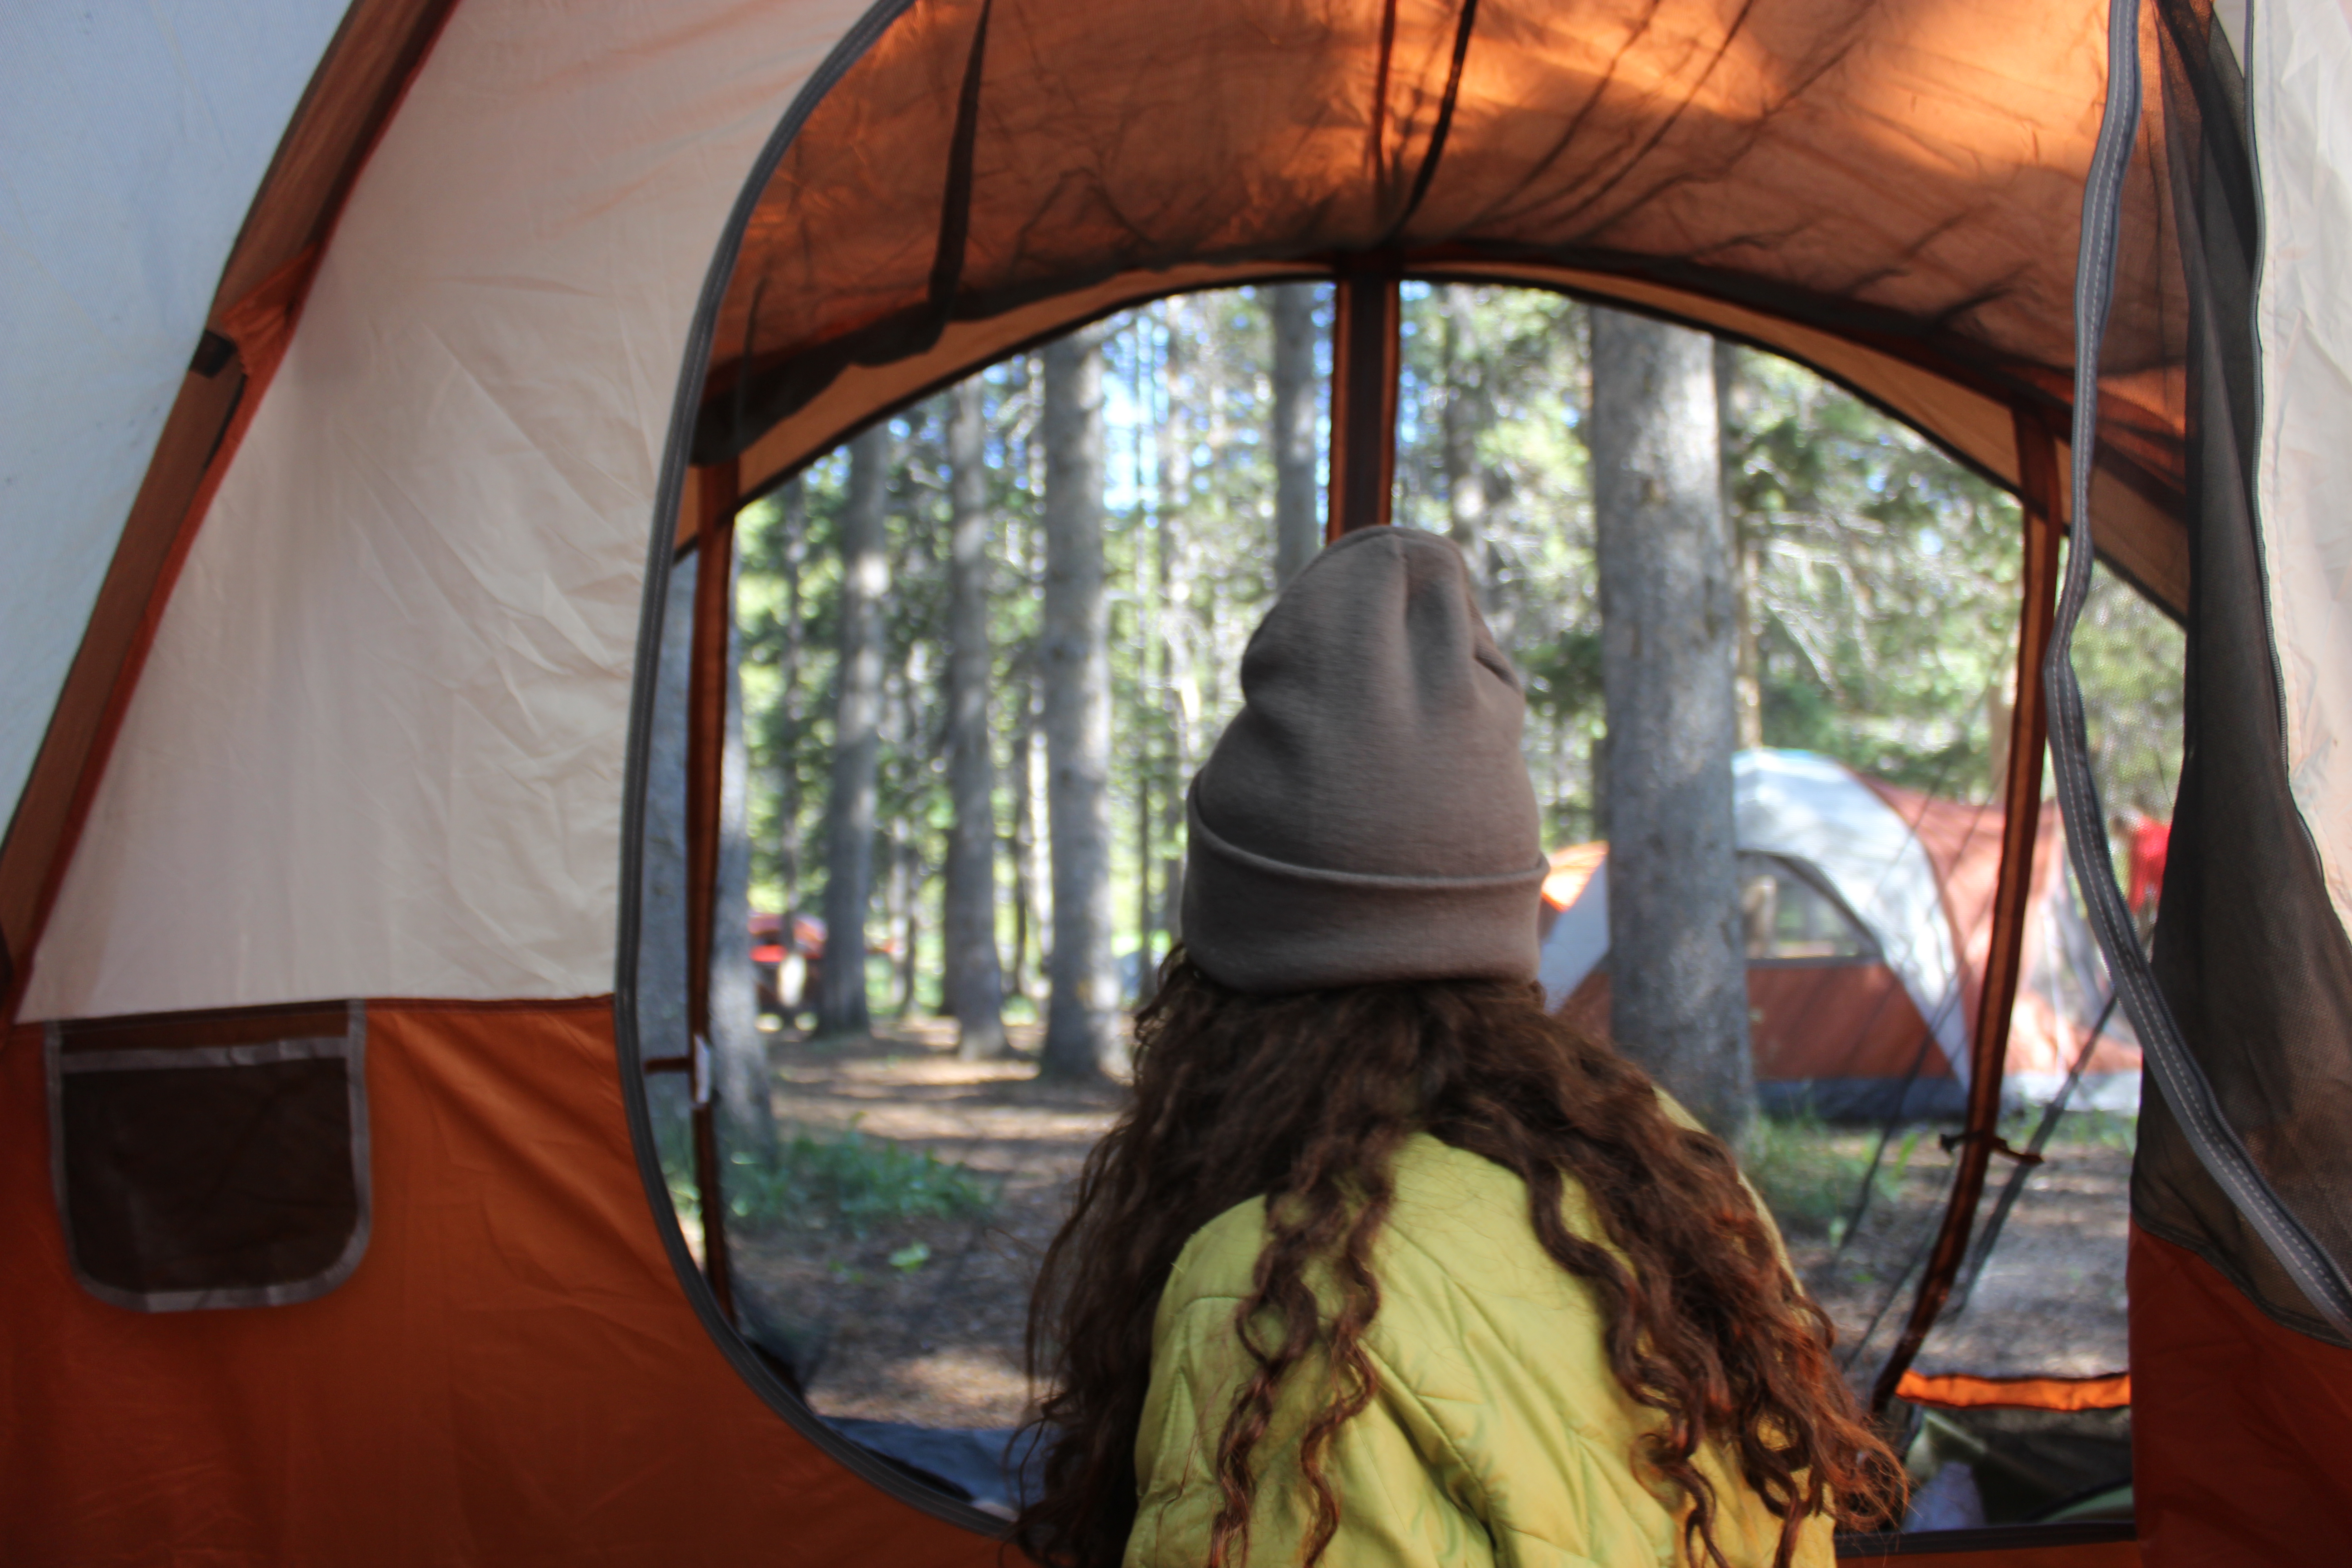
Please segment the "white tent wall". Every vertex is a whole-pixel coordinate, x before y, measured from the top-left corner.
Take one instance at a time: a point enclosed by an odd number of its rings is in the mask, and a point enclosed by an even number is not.
[[[695,302],[730,204],[793,96],[866,9],[865,0],[580,0],[557,26],[530,0],[470,0],[458,7],[352,195],[285,359],[205,521],[170,604],[40,949],[23,1016],[85,1016],[341,996],[551,999],[612,987],[628,691],[658,468]]]
[[[1609,947],[1608,868],[1605,859],[1593,868],[1572,901],[1559,911],[1539,949],[1538,979],[1543,989],[1545,1007],[1555,1011],[1564,1005],[1590,974],[1606,958]]]
[[[1952,934],[1936,871],[1913,826],[1841,763],[1807,752],[1748,750],[1734,759],[1738,848],[1804,860],[1818,868],[1880,944],[1884,960],[1901,981],[1963,1086],[1969,1075],[1969,1028]]]
[[[143,472],[195,349],[226,260],[285,128],[342,15],[345,0],[196,0],[194,4],[9,6],[0,16],[0,336],[12,366],[38,372],[6,377],[0,403],[0,642],[9,677],[0,687],[0,801],[13,808],[39,746]]]
[[[2346,510],[2352,489],[2352,13],[2338,0],[2277,0],[2253,9],[2251,105],[2263,200],[2263,253],[2257,313],[2263,384],[2257,492],[2287,736],[2287,766],[2294,799],[2319,855],[2338,921],[2352,931],[2352,516]]]
[[[1807,752],[1749,749],[1734,757],[1737,844],[1739,850],[1786,856],[1816,868],[1865,925],[1923,1018],[1928,1020],[1955,1075],[1965,1084],[1969,1068],[1966,1016],[1949,925],[1933,865],[1909,823],[1842,764]],[[1553,924],[1541,950],[1539,975],[1549,1006],[1564,1003],[1608,952],[1607,867],[1604,860]]]

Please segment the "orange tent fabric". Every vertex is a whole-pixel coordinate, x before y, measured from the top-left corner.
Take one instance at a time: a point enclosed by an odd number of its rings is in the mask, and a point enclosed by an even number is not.
[[[2088,1377],[1983,1377],[1962,1373],[1926,1374],[1907,1369],[1897,1385],[1896,1396],[1914,1404],[1957,1409],[2003,1407],[2071,1412],[2126,1408],[2131,1405],[2131,1379],[2127,1373]]]
[[[2239,1564],[2337,1563],[2352,1557],[2352,1352],[2281,1326],[2203,1258],[2135,1225],[2131,1235],[2128,1281],[2135,1394],[2135,1494],[2149,1568],[2239,1568]]]
[[[7,1301],[0,1330],[0,1488],[7,1561],[31,1565],[201,1561],[289,1568],[408,1568],[447,1562],[562,1565],[603,1562],[865,1563],[976,1568],[1000,1562],[997,1544],[887,1496],[825,1456],[773,1413],[730,1366],[688,1304],[659,1241],[623,1118],[609,1000],[509,1005],[379,1001],[368,1010],[375,1230],[363,1265],[343,1287],[313,1302],[264,1310],[141,1315],[100,1303],[69,1275],[51,1196],[40,1032],[16,1028],[0,1052],[0,1235],[8,1237]]]

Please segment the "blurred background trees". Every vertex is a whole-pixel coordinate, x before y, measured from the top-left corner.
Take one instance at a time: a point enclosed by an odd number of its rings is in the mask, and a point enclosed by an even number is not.
[[[838,989],[812,999],[823,1029],[862,1030],[858,1013],[954,1013],[976,1050],[993,1051],[991,991],[1013,1021],[1045,1023],[1059,980],[1076,1019],[1065,1067],[1117,1067],[1105,1018],[1142,995],[1179,923],[1184,785],[1236,704],[1240,650],[1282,579],[1321,537],[1330,289],[1299,284],[1180,296],[1111,317],[1073,345],[1017,356],[899,414],[750,507],[740,521],[738,600],[753,910],[824,915],[837,931],[862,907],[866,965],[829,964]],[[1989,797],[2012,696],[2019,514],[2006,493],[1858,398],[1794,364],[1727,342],[1713,347],[1723,514],[1732,556],[1739,742],[1820,751],[1874,775],[1959,799]],[[1592,313],[1578,301],[1530,289],[1407,284],[1394,518],[1463,544],[1492,624],[1528,679],[1528,752],[1551,847],[1606,835],[1605,710],[1590,439]],[[2104,571],[2078,640],[2100,782],[2110,810],[2168,816],[2179,746],[2179,630]],[[1055,868],[1055,811],[1069,784],[1090,826]],[[1067,378],[1100,377],[1095,413],[1077,408],[1077,461],[1065,448]],[[984,924],[998,963],[991,987],[971,933]],[[1080,563],[1057,606],[1050,583],[1074,548]],[[1082,745],[1066,754],[1053,736],[1070,711]],[[1058,934],[1088,949],[1053,962]],[[973,889],[984,838],[989,887]]]

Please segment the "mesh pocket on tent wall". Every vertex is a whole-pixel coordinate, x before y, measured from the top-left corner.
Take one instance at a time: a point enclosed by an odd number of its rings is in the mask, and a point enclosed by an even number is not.
[[[364,1005],[353,1002],[53,1023],[46,1030],[53,1181],[72,1267],[81,1284],[102,1300],[136,1310],[159,1311],[290,1304],[325,1295],[350,1276],[365,1250],[371,1224],[364,1072]]]

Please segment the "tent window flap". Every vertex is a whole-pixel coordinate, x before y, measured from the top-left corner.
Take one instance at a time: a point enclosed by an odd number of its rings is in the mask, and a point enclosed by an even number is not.
[[[366,1247],[370,1216],[363,1052],[365,1009],[356,1002],[50,1024],[46,1033],[54,1184],[72,1266],[79,1283],[102,1300],[137,1311],[286,1305],[324,1295],[350,1276]]]

